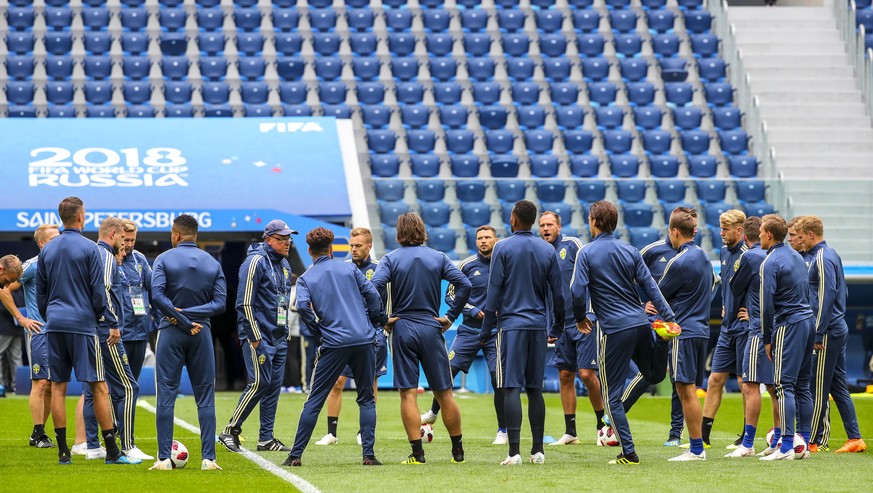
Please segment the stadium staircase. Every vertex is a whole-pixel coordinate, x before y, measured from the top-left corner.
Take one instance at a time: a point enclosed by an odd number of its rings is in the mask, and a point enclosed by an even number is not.
[[[757,97],[769,144],[775,155],[777,177],[783,179],[787,212],[793,215],[815,214],[822,217],[826,225],[828,242],[839,250],[845,260],[868,260],[873,257],[873,233],[870,227],[873,205],[873,126],[852,60],[853,55],[841,37],[833,8],[824,6],[756,7],[730,6],[727,17],[735,29],[736,46],[741,53],[752,94]]]

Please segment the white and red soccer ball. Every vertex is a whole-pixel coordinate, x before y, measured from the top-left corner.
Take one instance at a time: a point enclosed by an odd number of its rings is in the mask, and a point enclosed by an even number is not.
[[[177,440],[173,440],[172,444],[170,460],[174,469],[179,469],[183,468],[188,464],[189,454],[187,447]]]
[[[434,435],[434,431],[432,425],[427,423],[421,425],[420,432],[421,430],[421,437],[422,441],[429,443],[433,441]]]
[[[619,441],[616,433],[611,427],[607,425],[602,427],[598,432],[597,443],[600,446],[619,446]]]

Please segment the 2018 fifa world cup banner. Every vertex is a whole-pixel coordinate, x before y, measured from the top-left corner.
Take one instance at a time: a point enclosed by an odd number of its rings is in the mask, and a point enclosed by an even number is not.
[[[335,118],[306,117],[302,118],[192,119],[0,119],[0,181],[8,191],[0,197],[0,231],[31,231],[41,223],[56,222],[56,206],[63,197],[74,195],[83,198],[90,217],[85,228],[94,229],[103,216],[116,215],[136,221],[143,230],[168,230],[176,214],[191,213],[198,217],[202,229],[216,231],[257,230],[263,227],[262,220],[283,214],[321,218],[342,218],[351,214]]]

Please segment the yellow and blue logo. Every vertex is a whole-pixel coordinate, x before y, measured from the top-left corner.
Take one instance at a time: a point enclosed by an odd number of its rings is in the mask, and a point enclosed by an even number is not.
[[[264,356],[263,354],[259,356],[258,361],[260,365],[263,365],[265,362],[265,354]]]
[[[38,374],[41,368],[39,364],[34,364],[32,369],[34,374]]]
[[[369,280],[371,280],[373,275],[374,275],[374,269],[368,269],[365,273],[366,278]]]
[[[560,251],[559,255],[562,260],[566,259],[567,256],[567,252],[566,248],[562,248]]]

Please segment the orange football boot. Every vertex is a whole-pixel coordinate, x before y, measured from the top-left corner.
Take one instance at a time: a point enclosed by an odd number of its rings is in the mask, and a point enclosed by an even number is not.
[[[860,438],[856,439],[851,439],[846,442],[843,446],[835,451],[835,453],[848,453],[865,452],[867,448],[865,442]]]

